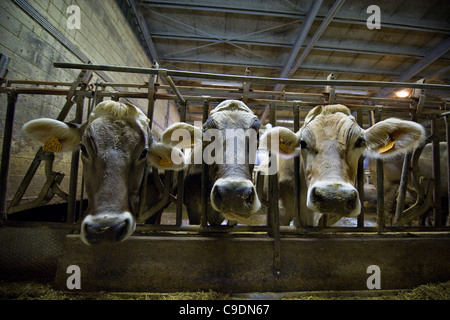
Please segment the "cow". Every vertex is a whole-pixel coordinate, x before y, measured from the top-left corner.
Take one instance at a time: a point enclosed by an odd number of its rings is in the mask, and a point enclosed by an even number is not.
[[[383,179],[384,193],[384,200],[386,221],[392,224],[396,208],[398,191],[402,174],[403,160],[403,156],[398,156],[383,162],[383,169],[384,175]],[[428,179],[432,179],[433,175],[432,164],[432,144],[428,143],[423,148],[418,159],[416,171],[417,177],[422,177]],[[440,191],[442,196],[447,200],[448,191],[447,170],[447,142],[440,142],[440,164],[441,180]],[[406,208],[414,205],[419,194],[414,186],[412,174],[408,178],[407,190],[404,204]],[[376,171],[376,164],[374,160],[370,158],[369,163],[369,168],[373,183],[377,188]],[[445,213],[447,210],[448,202],[442,208]]]
[[[67,123],[52,119],[42,118],[27,122],[23,127],[25,134],[51,151],[67,152],[80,147],[88,206],[85,217],[82,222],[80,236],[82,241],[88,245],[106,242],[117,242],[126,240],[134,231],[136,226],[135,217],[138,209],[140,185],[143,179],[144,169],[147,162],[157,168],[164,169],[181,170],[185,168],[184,156],[181,150],[157,141],[152,134],[147,116],[138,108],[132,104],[112,101],[105,101],[98,104],[89,116],[87,122],[80,125],[72,123]],[[177,165],[171,160],[174,153],[180,160]],[[146,202],[151,204],[151,199]]]
[[[303,125],[297,133],[283,127],[275,127],[265,132],[260,139],[260,146],[280,155],[278,167],[278,181],[281,201],[288,216],[284,221],[289,221],[293,216],[294,156],[300,155],[300,177],[301,187],[300,202],[301,212],[300,223],[304,226],[317,226],[321,216],[326,215],[337,218],[359,216],[361,205],[358,192],[354,186],[356,177],[358,160],[363,152],[368,157],[387,159],[414,149],[425,140],[425,129],[419,124],[394,118],[384,120],[365,130],[358,125],[346,106],[338,104],[334,105],[317,106],[308,113]]]
[[[202,201],[201,184],[202,156],[207,164],[208,178],[206,189],[210,197],[207,212],[208,221],[210,225],[220,225],[226,218],[229,224],[241,223],[246,224],[255,223],[253,214],[259,210],[261,205],[252,180],[252,175],[257,147],[257,134],[260,127],[260,122],[258,118],[242,101],[234,100],[225,100],[210,112],[209,117],[201,129],[197,127],[197,132],[193,140],[195,145],[191,157],[191,163],[188,168],[184,182],[184,203],[187,209],[190,224],[200,224],[200,218]],[[168,144],[179,140],[172,138],[172,133],[179,129],[185,129],[184,124],[175,124],[168,128],[162,137],[162,141]],[[202,140],[209,142],[202,153]],[[247,145],[245,137],[249,137]]]

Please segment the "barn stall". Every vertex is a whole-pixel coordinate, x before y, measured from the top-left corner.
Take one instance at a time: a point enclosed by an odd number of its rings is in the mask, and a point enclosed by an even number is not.
[[[380,29],[369,29],[367,8],[374,3],[355,1],[264,1],[243,3],[152,1],[121,1],[72,3],[80,10],[80,29],[70,27],[69,18],[77,11],[67,11],[69,4],[62,2],[7,1],[2,3],[2,26],[1,87],[3,135],[1,177],[2,242],[1,257],[2,276],[8,279],[54,277],[57,288],[67,290],[68,266],[76,265],[81,269],[83,291],[166,292],[208,290],[227,292],[268,292],[319,290],[366,290],[370,266],[379,266],[382,289],[398,289],[449,280],[448,194],[441,191],[441,184],[448,184],[448,160],[441,166],[440,142],[448,142],[448,95],[449,5],[444,1],[416,3],[379,1],[381,13]],[[290,226],[280,226],[277,181],[275,175],[267,177],[270,191],[263,200],[265,209],[259,225],[209,226],[203,209],[200,225],[189,225],[185,218],[182,195],[184,173],[168,172],[161,180],[156,169],[146,168],[155,179],[162,195],[159,203],[147,212],[142,204],[135,216],[138,222],[135,234],[125,242],[89,248],[80,241],[79,230],[87,206],[79,149],[68,155],[44,151],[25,137],[21,130],[23,123],[36,118],[45,117],[82,124],[96,104],[109,99],[134,103],[150,118],[155,137],[173,122],[205,122],[211,109],[225,99],[241,99],[257,114],[262,123],[288,127],[296,132],[303,125],[306,114],[315,106],[340,103],[350,108],[360,126],[366,128],[383,119],[395,117],[422,123],[427,131],[427,142],[432,144],[431,177],[419,177],[417,165],[419,153],[410,154],[401,159],[403,166],[395,209],[386,213],[382,162],[378,161],[376,176],[370,176],[362,158],[359,164],[356,184],[363,205],[361,214],[345,226],[328,226],[325,218],[318,227],[301,226],[298,200],[294,204],[294,220]],[[164,208],[161,225],[143,223],[152,213]],[[407,180],[411,179],[417,191],[413,203],[406,204]],[[364,185],[377,185],[375,201],[370,201]],[[296,174],[294,193],[298,199],[300,180]],[[141,183],[141,203],[145,203],[145,183]]]

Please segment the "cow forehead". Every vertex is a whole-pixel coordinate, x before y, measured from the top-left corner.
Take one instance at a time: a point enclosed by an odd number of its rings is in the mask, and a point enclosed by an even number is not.
[[[325,113],[318,115],[304,126],[301,133],[302,138],[306,138],[313,139],[316,145],[320,146],[321,142],[332,140],[336,141],[340,145],[346,145],[347,143],[361,134],[362,130],[356,122],[353,116],[340,112],[334,113]]]
[[[149,120],[141,110],[135,106],[129,103],[123,103],[115,101],[105,101],[98,104],[91,113],[87,122],[90,123],[96,119],[101,118],[116,120],[122,120],[126,121],[131,124],[135,123],[145,132],[147,127],[149,126]]]
[[[255,118],[257,118],[253,111],[246,106],[242,101],[234,100],[226,100],[221,102],[217,107],[210,112],[210,117],[215,121],[219,128],[247,128],[251,126]]]
[[[247,107],[242,101],[236,100],[226,100],[222,102],[217,106],[217,107],[212,110],[210,114],[212,115],[217,112],[228,110],[239,110],[245,112],[247,112],[253,114],[253,113],[250,108]]]
[[[222,110],[224,111],[214,113],[210,116],[216,123],[219,129],[236,128],[249,128],[257,117],[252,113],[247,112],[239,110]]]
[[[122,149],[125,151],[131,150],[137,143],[146,141],[146,138],[139,125],[134,122],[129,122],[125,120],[116,120],[111,117],[100,117],[89,123],[84,133],[83,137],[95,143],[98,149],[105,149],[111,147],[118,149]]]
[[[91,140],[102,141],[101,144],[108,145],[112,141],[117,146],[120,142],[134,144],[142,140],[146,143],[152,137],[149,137],[149,120],[141,110],[135,106],[129,103],[125,103],[114,101],[105,101],[98,104],[91,113],[89,117],[86,129],[84,133],[84,137]]]

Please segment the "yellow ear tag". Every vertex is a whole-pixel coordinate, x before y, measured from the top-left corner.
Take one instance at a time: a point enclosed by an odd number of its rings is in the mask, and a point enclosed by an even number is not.
[[[52,137],[52,138],[45,142],[42,148],[43,150],[43,151],[56,153],[61,152],[62,148],[62,145],[60,141],[56,137]]]
[[[173,164],[171,160],[172,159],[166,158],[161,158],[159,164],[162,167],[171,167]]]
[[[280,146],[279,144],[280,149],[282,149],[285,153],[289,154],[292,153],[293,150],[286,145],[283,141],[280,141]]]
[[[395,144],[395,141],[391,140],[389,140],[389,142],[384,146],[379,149],[378,152],[379,153],[381,154],[386,152],[393,148]]]

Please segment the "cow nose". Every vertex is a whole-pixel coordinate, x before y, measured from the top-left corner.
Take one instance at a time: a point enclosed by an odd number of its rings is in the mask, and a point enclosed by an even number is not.
[[[317,209],[322,213],[329,213],[340,212],[344,213],[351,212],[357,207],[357,203],[359,200],[358,192],[354,189],[341,188],[340,186],[331,185],[329,186],[319,186],[315,187],[311,190],[311,194],[312,200]]]
[[[251,186],[245,186],[223,185],[215,186],[213,190],[213,200],[216,206],[220,208],[227,204],[236,203],[236,204],[240,203],[244,203],[250,205],[253,203],[255,194],[254,188]]]
[[[123,217],[110,217],[106,215],[95,217],[90,216],[90,219],[86,219],[83,221],[82,228],[81,237],[83,241],[88,244],[98,244],[104,242],[117,242],[125,240],[134,230],[134,221],[128,217],[124,219]]]

